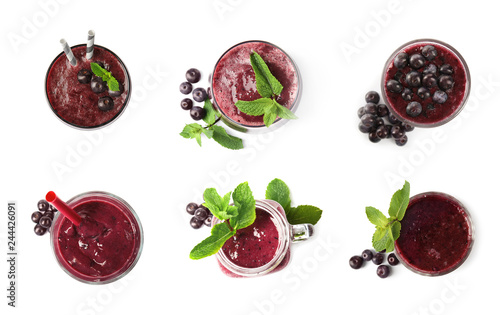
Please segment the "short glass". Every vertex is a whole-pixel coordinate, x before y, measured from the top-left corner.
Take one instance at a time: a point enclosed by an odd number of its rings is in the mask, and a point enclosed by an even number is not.
[[[420,127],[427,128],[440,126],[450,121],[458,115],[464,107],[470,93],[470,87],[471,81],[469,69],[462,55],[454,48],[448,44],[438,40],[432,39],[418,39],[405,43],[394,51],[385,63],[381,80],[381,92],[383,100],[392,114],[401,121],[416,127]],[[406,112],[406,105],[409,101],[405,101],[402,97],[401,93],[395,93],[388,91],[386,84],[388,80],[396,78],[397,73],[401,74],[403,79],[398,79],[405,88],[404,80],[406,73],[395,67],[393,63],[396,56],[401,52],[405,52],[409,55],[420,52],[425,45],[431,45],[435,47],[440,55],[432,61],[426,61],[426,65],[416,71],[422,73],[425,67],[431,62],[438,63],[437,67],[446,63],[451,64],[454,70],[454,85],[447,101],[442,104],[438,104],[432,103],[432,96],[437,88],[436,86],[429,88],[431,96],[425,99],[420,98],[417,93],[413,93],[412,101],[416,101],[422,104],[424,109],[433,106],[432,109],[415,117],[409,116]],[[440,75],[438,70],[436,77]]]
[[[228,49],[218,60],[210,77],[212,102],[215,108],[221,115],[221,120],[230,127],[241,132],[250,133],[260,133],[274,130],[285,124],[289,120],[279,118],[269,127],[265,126],[261,117],[247,115],[243,113],[234,105],[237,100],[253,100],[261,97],[257,92],[255,86],[255,76],[250,61],[250,52],[257,51],[265,61],[272,73],[284,87],[277,101],[289,108],[292,112],[296,111],[300,101],[302,85],[301,77],[297,66],[291,57],[283,50],[277,46],[268,42],[257,40],[252,40],[239,43]]]
[[[86,44],[81,44],[70,47],[78,61],[77,65],[72,67],[63,51],[53,60],[48,69],[45,80],[45,92],[48,104],[53,113],[65,124],[80,130],[94,130],[104,127],[117,120],[122,114],[130,101],[131,91],[131,81],[129,73],[123,61],[113,52],[105,47],[99,45],[95,45],[94,50],[94,56],[90,61],[86,59]],[[123,81],[123,93],[118,97],[113,97],[115,104],[113,109],[104,112],[98,109],[97,102],[99,97],[108,95],[107,91],[94,95],[90,88],[90,83],[83,84],[78,82],[77,77],[77,72],[83,68],[90,70],[90,62],[102,61],[98,59],[103,59],[112,69],[109,70],[118,81]],[[57,84],[49,81],[52,78],[59,80],[57,73],[52,74],[52,71],[56,71],[55,67],[65,74]],[[90,94],[83,95],[88,88]]]
[[[452,196],[441,192],[426,192],[411,197],[402,225],[401,235],[395,243],[395,253],[402,264],[410,270],[418,274],[428,276],[439,276],[447,274],[455,270],[463,264],[470,254],[474,241],[475,228],[469,212],[461,202]],[[406,233],[404,223],[417,233],[409,232],[408,242],[404,240]],[[445,257],[451,250],[452,255],[458,252],[458,257]],[[437,260],[442,266],[431,267]],[[432,240],[432,247],[423,245],[427,244]],[[418,206],[425,207],[425,211],[419,210]],[[414,206],[418,208],[412,215],[412,210]],[[465,237],[465,244],[458,243]],[[439,246],[444,252],[436,250]],[[439,218],[435,218],[440,214],[444,215]],[[439,204],[433,204],[433,200]],[[453,262],[448,265],[448,261]]]
[[[279,203],[271,200],[256,200],[256,208],[267,212],[270,216],[278,231],[279,238],[279,242],[273,258],[269,262],[262,266],[253,268],[243,267],[233,263],[229,257],[224,252],[222,248],[215,254],[222,271],[227,275],[231,277],[253,277],[267,274],[278,271],[286,267],[289,262],[291,253],[290,248],[291,244],[309,239],[313,234],[313,225],[309,224],[290,225],[286,218],[285,211]],[[214,216],[212,226],[222,222]]]
[[[137,263],[141,255],[143,246],[144,235],[141,223],[138,216],[130,205],[118,196],[106,192],[98,191],[93,191],[80,194],[70,199],[67,203],[72,209],[88,202],[95,202],[103,204],[109,204],[126,217],[126,221],[119,222],[131,226],[127,227],[133,232],[129,235],[122,235],[120,239],[126,238],[128,242],[132,242],[133,247],[130,255],[120,267],[112,272],[98,276],[87,274],[73,267],[72,264],[77,264],[77,261],[68,262],[62,255],[60,243],[60,237],[61,233],[66,233],[72,223],[57,211],[50,229],[50,240],[54,255],[61,268],[69,275],[76,280],[89,284],[105,284],[113,282],[123,277],[131,271]],[[112,215],[111,220],[117,220],[116,215]],[[67,230],[62,230],[64,224]],[[82,244],[77,245],[84,246]]]

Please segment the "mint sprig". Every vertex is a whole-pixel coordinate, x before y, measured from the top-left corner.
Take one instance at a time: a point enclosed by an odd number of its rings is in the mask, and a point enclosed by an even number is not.
[[[238,100],[235,105],[239,110],[246,114],[253,116],[263,116],[264,124],[269,128],[279,116],[284,119],[296,119],[298,118],[294,113],[284,106],[278,103],[275,99],[279,96],[283,89],[282,84],[275,78],[262,58],[257,52],[252,52],[250,55],[250,59],[253,70],[255,74],[257,92],[261,95],[261,98],[251,101],[246,101]]]
[[[409,203],[410,189],[410,183],[406,181],[402,188],[393,194],[388,211],[389,217],[387,217],[379,210],[370,206],[366,207],[365,210],[368,220],[375,225],[376,229],[372,237],[372,242],[373,248],[377,251],[383,251],[384,249],[388,252],[394,251],[394,242],[400,237],[401,223],[403,219]]]
[[[185,138],[190,139],[196,139],[197,143],[202,147],[201,139],[203,133],[208,139],[214,139],[218,143],[224,147],[234,150],[243,149],[243,141],[239,138],[228,134],[224,128],[215,124],[219,121],[220,115],[213,107],[211,101],[207,98],[204,103],[204,107],[206,114],[203,120],[207,125],[203,126],[197,123],[186,124],[186,125],[180,135]]]
[[[112,76],[111,72],[107,71],[98,64],[93,62],[90,64],[92,72],[93,72],[95,76],[101,77],[104,82],[106,82],[108,86],[111,91],[119,91],[120,89],[119,82]]]
[[[195,260],[210,256],[216,253],[220,250],[226,241],[236,234],[236,231],[251,225],[255,219],[255,200],[247,182],[237,186],[233,193],[230,192],[221,197],[214,188],[209,188],[205,190],[204,195],[205,205],[212,213],[216,217],[223,222],[216,225],[212,228],[210,236],[194,247],[190,254],[190,258]],[[234,205],[230,205],[231,195],[233,200]]]
[[[269,183],[266,190],[266,199],[274,200],[280,204],[284,208],[287,219],[289,223],[293,225],[298,224],[305,224],[307,223],[315,225],[320,219],[322,215],[322,210],[317,207],[309,205],[300,205],[296,207],[292,207],[291,204],[290,191],[287,185],[281,180],[276,178]]]

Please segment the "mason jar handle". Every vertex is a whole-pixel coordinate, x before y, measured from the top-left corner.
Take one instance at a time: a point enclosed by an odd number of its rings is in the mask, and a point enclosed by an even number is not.
[[[291,240],[293,243],[307,240],[308,239],[313,235],[314,229],[313,225],[311,224],[299,224],[297,225],[292,225],[291,228]]]

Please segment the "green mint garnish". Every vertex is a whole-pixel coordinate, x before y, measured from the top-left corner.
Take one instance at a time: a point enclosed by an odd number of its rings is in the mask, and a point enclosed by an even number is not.
[[[119,84],[117,80],[112,76],[111,72],[108,71],[101,67],[99,64],[95,63],[91,63],[91,69],[94,74],[99,77],[101,77],[104,82],[107,82],[108,86],[111,91],[119,91]]]
[[[280,204],[284,208],[288,222],[293,225],[298,224],[303,224],[307,223],[315,225],[320,219],[322,214],[322,210],[317,207],[308,205],[300,205],[296,207],[292,207],[291,204],[290,191],[287,185],[281,180],[276,178],[269,183],[266,190],[266,199],[274,200]]]
[[[377,251],[381,251],[385,249],[388,253],[394,250],[394,242],[400,237],[401,223],[409,203],[410,189],[410,185],[406,180],[404,186],[399,190],[394,193],[391,199],[390,206],[388,211],[389,217],[387,217],[379,210],[373,207],[366,207],[365,211],[368,219],[376,228],[372,238],[372,242],[373,248]]]
[[[299,118],[295,115],[287,108],[276,101],[276,97],[282,92],[283,86],[272,74],[267,65],[260,55],[256,52],[252,52],[250,55],[250,59],[253,70],[255,74],[257,92],[263,97],[252,101],[243,101],[239,100],[234,104],[241,111],[246,114],[253,116],[263,116],[264,124],[268,127],[279,117],[286,119],[295,119]]]
[[[229,135],[226,130],[222,127],[215,125],[219,120],[220,115],[213,107],[211,101],[207,98],[204,103],[204,107],[206,114],[203,120],[207,125],[204,127],[197,123],[187,124],[184,128],[180,135],[185,138],[190,139],[196,139],[197,143],[201,146],[201,134],[205,134],[208,139],[213,139],[223,147],[234,150],[243,149],[243,144],[242,139]]]
[[[250,226],[255,221],[255,200],[249,187],[247,181],[237,186],[233,193],[230,192],[221,197],[214,188],[209,188],[205,190],[204,195],[205,205],[212,213],[216,217],[223,222],[216,225],[212,228],[210,236],[194,247],[190,254],[190,258],[195,260],[210,256],[218,252],[227,240],[236,234],[237,230]],[[230,205],[231,195],[233,200],[234,205]]]

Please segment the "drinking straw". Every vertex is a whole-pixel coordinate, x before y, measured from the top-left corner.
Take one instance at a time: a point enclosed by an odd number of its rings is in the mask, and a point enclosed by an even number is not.
[[[61,200],[53,191],[49,191],[46,195],[46,201],[53,205],[57,210],[67,218],[74,224],[78,226],[79,226],[82,221],[82,218],[76,213],[74,209],[70,207],[67,203]]]
[[[88,36],[86,52],[86,59],[88,60],[92,59],[94,51],[94,41],[95,33],[93,30],[89,30],[88,32]]]
[[[63,50],[72,66],[76,66],[77,65],[77,61],[71,49],[65,39],[61,39],[60,42],[63,47]]]

